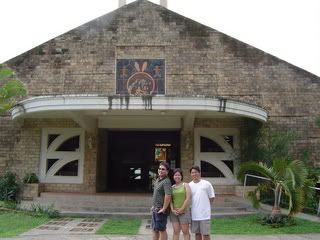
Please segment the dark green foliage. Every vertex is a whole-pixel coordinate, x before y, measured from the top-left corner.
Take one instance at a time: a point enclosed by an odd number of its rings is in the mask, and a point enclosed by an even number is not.
[[[308,176],[309,184],[310,186],[314,186],[320,179],[320,168],[318,167],[314,167],[313,164],[312,160],[310,158],[310,151],[306,149],[302,151],[299,157],[305,164],[308,170]]]
[[[240,157],[241,162],[247,162],[245,161],[260,159],[258,148],[258,146],[260,135],[260,130],[262,126],[262,124],[254,120],[248,119],[247,122],[247,127],[245,133],[244,131],[245,138],[242,138],[241,146]]]
[[[252,159],[250,161],[242,163],[238,174],[238,178],[243,181],[245,174],[254,174],[269,179],[267,180],[260,181],[256,192],[249,193],[248,197],[249,197],[255,207],[259,206],[259,202],[263,201],[263,199],[257,197],[257,191],[261,194],[266,191],[273,191],[273,208],[276,209],[272,213],[273,217],[279,213],[276,210],[280,210],[280,201],[285,197],[287,197],[287,206],[289,210],[289,215],[295,214],[302,210],[304,205],[306,195],[309,190],[308,170],[304,161],[298,160],[293,160],[290,154],[290,148],[293,142],[297,137],[296,133],[289,131],[278,131],[267,128],[258,129],[255,138],[256,144],[252,144],[252,151],[256,154],[251,154]]]
[[[0,65],[0,80],[4,79],[12,75],[12,73],[13,73],[11,69],[5,68]]]
[[[17,209],[17,202],[15,201],[0,201],[0,209],[2,209],[4,211],[9,210],[13,210]]]
[[[56,218],[60,217],[60,214],[58,210],[54,209],[54,207],[53,205],[47,206],[42,206],[38,204],[32,204],[31,207],[31,212],[32,212],[39,215],[45,215],[49,217],[50,218]]]
[[[314,191],[310,191],[306,198],[305,207],[303,211],[303,212],[312,214],[316,214],[318,209],[319,201],[319,197],[317,197],[316,192],[316,190],[312,190]]]
[[[39,181],[37,175],[34,173],[28,173],[28,175],[27,173],[23,179],[23,183],[38,183]]]
[[[274,159],[292,159],[290,155],[289,149],[293,142],[297,137],[296,133],[289,131],[281,131],[273,130],[266,128],[261,130],[258,141],[258,149],[257,149],[259,153],[260,159],[255,159],[266,163],[267,165],[271,166]]]
[[[274,208],[280,209],[280,194],[288,196],[288,205],[289,215],[295,214],[302,210],[304,205],[305,195],[305,191],[310,190],[305,186],[307,175],[307,170],[303,162],[299,160],[294,160],[274,159],[271,166],[269,166],[265,163],[261,162],[257,163],[252,161],[242,164],[239,171],[239,179],[243,179],[245,175],[248,171],[253,171],[258,175],[270,179],[265,181],[259,185],[259,191],[272,190],[274,194],[273,198],[274,202]],[[256,192],[249,195],[252,202],[255,206],[259,205],[259,200],[256,196]]]
[[[234,217],[222,218],[216,218],[212,219],[211,224],[211,233],[214,234],[239,235],[243,234],[250,235],[259,235],[289,234],[318,233],[320,232],[319,223],[317,222],[313,222],[297,218],[294,218],[295,225],[288,226],[291,220],[292,219],[288,220],[288,224],[282,227],[271,227],[268,225],[262,225],[260,222],[265,215],[253,215],[249,216]],[[261,236],[260,239],[268,239],[268,237]],[[245,239],[245,237],[241,237],[241,239]],[[292,240],[294,237],[292,234]],[[237,240],[237,237],[233,238]],[[248,237],[249,240],[252,237]]]
[[[267,215],[269,216],[265,216],[260,219],[258,219],[258,223],[269,226],[273,228],[286,227],[296,225],[296,220],[295,222],[294,218],[284,215],[279,215],[275,216]]]
[[[15,200],[16,198],[16,194],[18,190],[18,184],[16,179],[16,175],[11,172],[7,171],[4,175],[0,176],[0,201],[6,201]]]
[[[14,73],[11,69],[7,68],[0,64],[0,113],[4,113],[5,112],[13,106],[17,98],[24,96],[28,93],[27,92],[25,88],[23,83],[21,81],[13,79]],[[1,82],[3,81],[4,83]]]
[[[293,142],[297,137],[295,133],[291,131],[283,131],[273,130],[267,127],[262,127],[261,123],[258,123],[252,120],[249,120],[247,129],[245,133],[246,138],[241,144],[241,158],[242,162],[251,161],[261,161],[265,163],[269,166],[272,165],[272,161],[275,159],[291,159],[290,152],[289,150]]]

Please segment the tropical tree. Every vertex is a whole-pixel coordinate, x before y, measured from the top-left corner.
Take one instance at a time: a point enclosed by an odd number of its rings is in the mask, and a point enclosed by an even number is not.
[[[14,73],[12,70],[2,65],[0,65],[0,114],[5,112],[13,106],[17,98],[20,97],[25,96],[27,92],[22,82],[18,80],[13,79]],[[2,85],[2,81],[4,82]]]
[[[254,172],[267,179],[266,181],[260,183],[254,191],[250,192],[248,196],[255,207],[259,206],[258,192],[272,190],[273,194],[274,202],[271,214],[271,217],[277,217],[281,214],[280,203],[281,195],[284,194],[288,197],[289,203],[289,216],[290,216],[299,212],[303,209],[307,187],[305,188],[308,172],[304,162],[300,160],[274,159],[271,166],[265,163],[252,161],[244,163],[241,165],[238,176],[243,180],[247,172]]]
[[[240,169],[238,173],[238,177],[243,180],[246,173],[255,174],[268,180],[260,181],[255,191],[250,192],[248,196],[252,202],[254,207],[259,207],[259,203],[258,192],[260,197],[265,192],[269,194],[273,192],[272,196],[274,201],[271,216],[273,217],[281,215],[280,204],[281,196],[285,195],[288,197],[289,209],[289,215],[292,215],[302,210],[306,194],[310,191],[308,187],[304,186],[311,186],[308,177],[308,170],[307,166],[303,160],[294,160],[290,153],[293,141],[297,138],[297,135],[292,131],[273,130],[267,127],[263,127],[258,130],[256,134],[255,143],[251,148],[249,147],[244,150],[254,152],[248,160],[251,160],[240,165]]]

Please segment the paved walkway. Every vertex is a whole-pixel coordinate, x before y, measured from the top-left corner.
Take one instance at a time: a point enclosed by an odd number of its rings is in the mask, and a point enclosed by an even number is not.
[[[49,235],[27,236],[22,236],[11,238],[0,238],[4,240],[62,240],[150,240],[152,239],[151,235],[122,236],[104,235],[103,236],[83,234],[61,235]],[[320,240],[320,234],[300,234],[298,235],[254,235],[256,236],[248,235],[212,235],[212,240]],[[173,239],[169,235],[169,240]],[[191,239],[194,240],[193,236]]]
[[[152,236],[151,231],[148,227],[149,223],[145,220],[141,226],[138,235],[132,236],[106,235],[94,235],[95,231],[103,224],[104,220],[100,219],[76,218],[78,219],[70,218],[64,218],[62,219],[53,220],[47,223],[13,238],[0,238],[4,240],[80,240],[151,240]],[[320,234],[296,234],[292,235],[287,235],[217,235],[212,235],[212,240],[320,240]],[[172,226],[170,222],[168,222],[168,232],[169,240],[172,240]],[[192,236],[191,240],[194,240],[194,236]],[[183,239],[181,235],[180,239]]]

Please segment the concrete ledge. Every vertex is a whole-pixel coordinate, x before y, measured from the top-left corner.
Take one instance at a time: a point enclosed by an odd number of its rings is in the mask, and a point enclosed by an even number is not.
[[[115,96],[103,97],[95,95],[60,95],[58,96],[50,96],[32,97],[19,102],[11,110],[12,118],[27,117],[35,113],[48,112],[52,111],[56,112],[73,111],[88,111],[93,110],[97,111],[116,110],[156,110],[193,111],[209,113],[226,113],[243,116],[261,121],[266,123],[267,117],[267,111],[264,109],[255,105],[237,101],[211,97],[178,97],[156,96],[145,96],[141,97],[123,96]]]

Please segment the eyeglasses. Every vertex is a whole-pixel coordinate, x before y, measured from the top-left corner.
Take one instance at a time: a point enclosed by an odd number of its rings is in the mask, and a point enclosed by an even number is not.
[[[168,169],[164,168],[160,168],[159,166],[158,170],[166,171]]]

